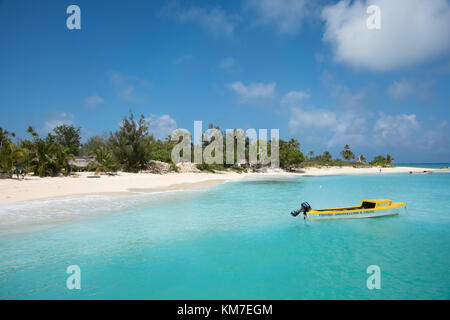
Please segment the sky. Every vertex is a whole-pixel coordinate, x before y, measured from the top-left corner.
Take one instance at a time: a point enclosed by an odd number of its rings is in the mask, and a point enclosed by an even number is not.
[[[150,132],[162,139],[177,127],[193,131],[193,121],[202,119],[205,130],[210,122],[224,129],[279,129],[281,139],[297,138],[300,142],[302,152],[320,154],[326,150],[336,157],[347,143],[357,155],[362,154],[369,159],[379,154],[391,154],[397,162],[450,162],[450,0],[371,0],[350,1],[302,0],[183,1],[17,0],[0,0],[0,127],[16,133],[19,138],[27,138],[26,129],[30,124],[43,136],[59,124],[71,124],[82,127],[83,140],[115,130],[129,110],[150,120]],[[81,9],[81,29],[68,29],[66,8],[74,3]],[[366,11],[370,4],[380,7],[380,29],[368,29],[366,22],[371,15]]]

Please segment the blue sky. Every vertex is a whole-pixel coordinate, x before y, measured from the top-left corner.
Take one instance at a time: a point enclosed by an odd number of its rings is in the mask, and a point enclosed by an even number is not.
[[[450,162],[450,119],[448,110],[450,97],[450,0],[309,1],[305,0],[262,1],[82,1],[49,1],[0,0],[0,125],[24,138],[27,125],[33,125],[42,135],[63,122],[82,126],[83,139],[115,129],[130,108],[152,120],[151,130],[157,136],[164,136],[177,127],[193,131],[193,120],[202,120],[205,127],[210,123],[226,128],[279,128],[281,138],[295,137],[300,141],[302,151],[320,153],[328,149],[335,157],[347,142],[357,154],[371,158],[378,154],[391,153],[398,162]],[[81,30],[68,30],[66,9],[71,3],[81,7]],[[371,4],[379,5],[381,12],[381,30],[368,30],[366,8]]]

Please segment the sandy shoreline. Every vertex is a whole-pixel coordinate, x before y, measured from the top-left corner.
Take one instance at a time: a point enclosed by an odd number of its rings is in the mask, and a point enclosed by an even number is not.
[[[77,195],[113,193],[148,192],[160,192],[174,190],[187,190],[205,188],[229,181],[234,181],[254,177],[267,177],[272,176],[287,177],[362,174],[380,174],[379,168],[329,167],[331,168],[306,168],[304,173],[290,173],[279,171],[275,171],[267,173],[245,173],[239,174],[234,172],[214,173],[171,173],[163,175],[143,173],[136,174],[128,173],[120,173],[116,176],[103,175],[99,178],[87,178],[93,173],[80,173],[78,177],[56,177],[50,178],[28,177],[21,181],[14,179],[0,179],[0,204],[8,204],[35,200]],[[398,168],[382,168],[381,174],[427,170],[424,168],[396,167]]]

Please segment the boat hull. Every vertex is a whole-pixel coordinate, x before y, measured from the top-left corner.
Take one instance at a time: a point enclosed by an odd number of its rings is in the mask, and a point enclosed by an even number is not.
[[[306,220],[320,220],[343,219],[367,218],[399,215],[401,207],[398,208],[391,208],[374,210],[354,211],[341,212],[331,213],[306,213]]]

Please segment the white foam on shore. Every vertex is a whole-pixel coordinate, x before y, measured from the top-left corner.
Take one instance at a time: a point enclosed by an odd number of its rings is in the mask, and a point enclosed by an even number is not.
[[[134,192],[118,194],[103,194],[79,195],[64,197],[38,200],[9,204],[0,204],[0,235],[20,233],[29,230],[37,230],[46,227],[88,218],[95,218],[104,215],[118,213],[148,205],[156,205],[170,201],[184,200],[207,191],[207,189],[200,189],[196,190],[172,190],[153,192]]]
[[[37,223],[51,219],[57,221],[64,221],[71,217],[92,214],[96,212],[114,211],[127,204],[123,196],[98,195],[87,195],[85,196],[73,196],[69,197],[30,201],[21,203],[0,205],[0,228],[9,225],[21,224],[22,222]],[[119,197],[121,201],[117,201]]]

